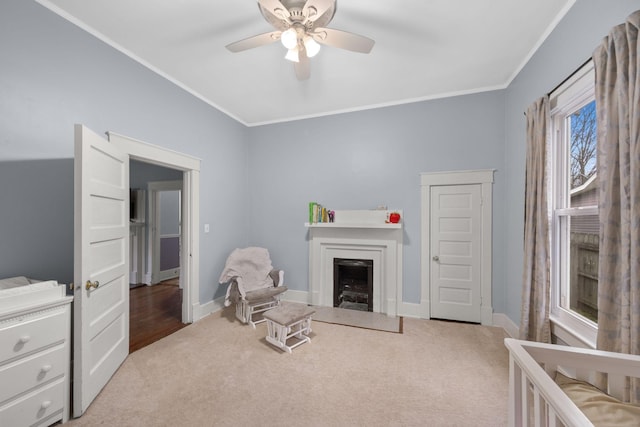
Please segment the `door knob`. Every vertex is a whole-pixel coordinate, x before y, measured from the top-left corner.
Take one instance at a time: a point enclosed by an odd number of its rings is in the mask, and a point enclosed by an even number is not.
[[[439,261],[439,257],[440,256],[436,255],[431,258],[435,261]]]
[[[99,286],[99,282],[97,281],[93,282],[93,283],[89,280],[87,280],[85,287],[87,291],[91,289],[92,288],[98,288]]]

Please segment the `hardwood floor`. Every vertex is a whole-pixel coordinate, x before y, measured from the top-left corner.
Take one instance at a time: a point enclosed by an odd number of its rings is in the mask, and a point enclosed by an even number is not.
[[[129,352],[131,353],[152,343],[186,326],[182,321],[182,291],[178,286],[178,279],[171,279],[152,286],[142,286],[130,289],[130,329]]]

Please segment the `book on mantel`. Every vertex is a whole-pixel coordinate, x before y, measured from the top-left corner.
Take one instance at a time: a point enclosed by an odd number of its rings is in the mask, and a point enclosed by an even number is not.
[[[320,204],[316,202],[309,202],[309,224],[318,223],[324,223],[329,222],[328,212],[327,209]]]

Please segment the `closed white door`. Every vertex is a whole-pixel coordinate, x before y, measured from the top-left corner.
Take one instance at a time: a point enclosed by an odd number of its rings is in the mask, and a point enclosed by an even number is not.
[[[481,185],[476,184],[454,185],[432,186],[430,197],[430,261],[431,265],[430,284],[431,317],[445,319],[481,323],[481,245],[482,241],[481,224]]]
[[[129,157],[118,150],[111,144],[85,127],[77,124],[75,128],[74,261],[74,350],[73,417],[81,416],[127,356],[129,351],[129,241]]]

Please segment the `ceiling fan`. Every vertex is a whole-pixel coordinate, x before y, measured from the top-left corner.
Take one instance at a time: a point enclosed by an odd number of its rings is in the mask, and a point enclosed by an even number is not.
[[[362,53],[369,53],[376,42],[366,37],[341,30],[326,28],[334,16],[337,6],[337,0],[258,0],[258,6],[262,15],[276,30],[254,36],[230,44],[225,47],[232,52],[238,52],[268,44],[280,40],[287,49],[286,58],[294,63],[294,69],[298,80],[307,80],[310,75],[310,68],[309,59],[317,54],[322,44]]]

